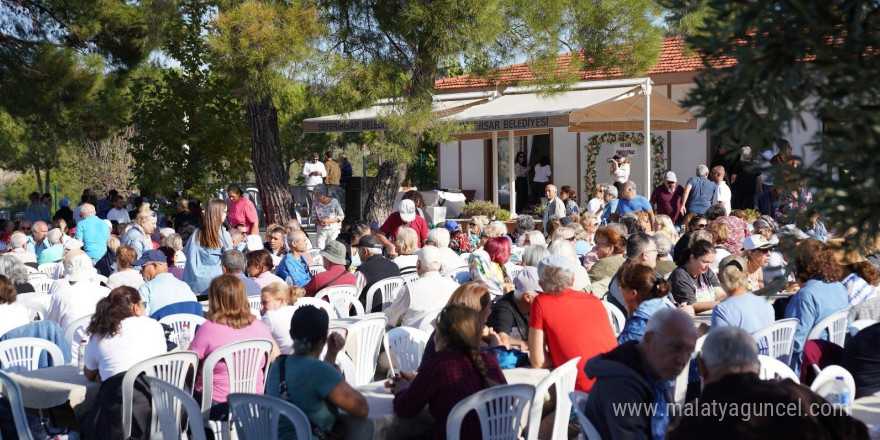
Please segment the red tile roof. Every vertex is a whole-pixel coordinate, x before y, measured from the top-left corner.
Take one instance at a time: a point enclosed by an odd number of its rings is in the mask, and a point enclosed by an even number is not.
[[[455,77],[442,79],[435,82],[435,89],[440,90],[452,90],[456,89],[490,87],[499,84],[511,85],[529,81],[534,79],[528,63],[521,63],[500,68],[497,73],[487,78],[468,75],[462,75]],[[703,60],[697,54],[687,55],[683,52],[683,38],[679,37],[663,38],[660,56],[656,64],[645,73],[649,76],[661,74],[694,72],[704,69]],[[580,71],[580,80],[595,80],[622,77],[622,72],[618,69],[612,69],[608,71]],[[559,54],[558,61],[561,69],[567,68],[571,58],[571,53]],[[736,62],[731,59],[712,62],[713,67],[718,68],[728,67]]]

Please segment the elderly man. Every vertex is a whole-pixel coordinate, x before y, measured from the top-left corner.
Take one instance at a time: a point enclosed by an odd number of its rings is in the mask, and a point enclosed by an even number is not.
[[[624,182],[621,188],[622,192],[619,199],[615,212],[621,216],[639,211],[643,211],[649,214],[651,223],[654,224],[654,212],[647,198],[636,193],[636,185],[632,180]]]
[[[404,285],[400,293],[394,300],[389,308],[384,311],[387,319],[388,329],[400,326],[417,327],[421,320],[432,312],[436,312],[444,307],[453,293],[460,286],[456,282],[440,274],[441,260],[442,255],[436,246],[425,246],[419,253],[417,268],[419,279]]]
[[[558,196],[558,190],[556,186],[552,184],[545,185],[545,196],[547,200],[546,208],[543,213],[542,224],[545,228],[552,216],[560,219],[566,216],[565,204]]]
[[[110,289],[102,286],[94,279],[97,273],[88,255],[79,251],[71,251],[65,263],[64,278],[53,284],[50,290],[50,301],[46,319],[59,323],[62,329],[66,329],[72,322],[82,317],[95,313],[95,307],[98,301],[109,294]]]
[[[80,214],[82,219],[77,223],[75,237],[83,242],[84,250],[94,262],[99,259],[107,252],[107,241],[110,236],[110,229],[104,221],[97,217],[95,208],[92,204],[84,203],[80,208]]]
[[[357,281],[355,275],[346,270],[346,245],[336,240],[328,241],[326,247],[320,252],[325,270],[315,275],[304,288],[307,296],[313,297],[324,288],[340,285],[356,285]]]
[[[702,377],[703,388],[700,397],[683,408],[680,423],[666,438],[671,439],[716,438],[733,439],[817,439],[822,438],[869,439],[867,427],[861,422],[833,407],[815,392],[788,379],[781,381],[760,379],[757,347],[751,335],[740,328],[724,326],[712,329],[706,338],[697,361]],[[715,408],[711,412],[705,408]]]
[[[163,250],[147,250],[139,260],[135,260],[131,265],[136,266],[141,266],[143,277],[145,281],[138,289],[140,295],[145,304],[145,314],[156,319],[178,312],[177,311],[161,310],[168,306],[181,303],[194,303],[198,305],[196,296],[188,284],[178,279],[168,272],[167,258]],[[187,307],[186,313],[196,313],[202,315],[194,308]],[[201,307],[197,307],[199,312],[201,311]]]
[[[26,249],[32,245],[30,245],[28,236],[21,232],[13,232],[10,236],[8,247],[9,254],[19,259],[24,264],[29,265],[35,268],[37,267],[37,257]]]
[[[35,255],[38,260],[41,254],[48,246],[46,239],[48,232],[48,225],[42,221],[37,221],[33,224],[32,232],[28,237],[29,244],[27,247],[27,251]]]
[[[63,257],[64,247],[61,242],[62,234],[61,230],[57,228],[54,228],[47,233],[47,238],[49,245],[46,249],[42,251],[37,259],[38,264],[52,263],[61,261]]]
[[[681,207],[680,211],[682,215],[692,212],[702,215],[711,204],[712,197],[717,186],[707,178],[709,171],[707,165],[701,164],[696,168],[696,176],[689,179],[686,184],[682,198],[685,202],[685,205]]]
[[[382,256],[382,245],[376,237],[372,235],[361,237],[357,245],[358,253],[361,263],[355,273],[360,300],[364,303],[367,310],[373,310],[373,305],[366,305],[366,293],[372,285],[379,281],[389,278],[400,276],[400,269],[398,265]]]
[[[309,190],[311,190],[317,185],[323,183],[323,178],[327,176],[327,172],[324,164],[319,161],[319,156],[317,152],[314,152],[310,161],[308,161],[304,164],[302,174],[306,180],[306,185]]]
[[[611,221],[611,214],[615,213],[620,199],[618,197],[619,193],[616,187],[612,185],[607,185],[605,188],[603,198],[605,205],[601,214],[601,219],[603,224]]]
[[[261,296],[261,288],[256,282],[246,276],[244,272],[246,268],[247,264],[244,254],[237,250],[233,249],[224,252],[221,256],[221,267],[224,274],[232,275],[240,279],[244,283],[248,297],[257,297]]]
[[[716,187],[711,200],[712,205],[717,204],[723,207],[725,211],[725,215],[729,215],[731,210],[731,191],[725,180],[725,170],[723,166],[719,165],[714,167],[713,167],[710,180],[712,180]]]
[[[676,378],[688,364],[696,343],[696,331],[692,318],[682,311],[675,309],[663,309],[656,312],[647,323],[642,341],[629,341],[611,351],[590,359],[585,368],[587,376],[595,380],[589,399],[583,411],[593,424],[603,439],[639,438],[644,439],[664,439],[669,420],[666,405],[673,402],[668,383]],[[646,407],[657,408],[653,413],[638,410]],[[631,406],[640,409],[619,410],[619,408]]]
[[[419,237],[418,246],[421,247],[427,239],[428,231],[428,227],[424,219],[417,215],[415,204],[412,200],[404,199],[400,203],[396,212],[391,213],[384,223],[380,226],[378,230],[374,235],[384,246],[388,251],[391,258],[396,258],[397,254],[396,247],[393,242],[396,238],[398,229],[402,226],[406,226],[415,230]]]
[[[227,217],[228,224],[234,227],[240,224],[244,225],[247,235],[259,235],[259,219],[256,208],[253,203],[248,198],[244,196],[242,189],[237,185],[229,185],[227,192],[229,200],[229,207]]]
[[[529,325],[529,315],[532,302],[543,290],[540,285],[537,267],[525,267],[514,280],[515,289],[502,296],[492,307],[491,313],[487,321],[487,326],[493,329],[502,345],[509,348],[512,342],[519,343],[510,339],[513,328],[517,328],[523,341],[528,341]]]
[[[649,202],[657,215],[661,214],[669,216],[674,224],[678,224],[682,218],[681,213],[681,208],[683,200],[684,188],[677,183],[677,177],[674,172],[670,171],[665,174],[665,180],[652,191]]]
[[[538,265],[539,284],[545,293],[537,296],[531,304],[529,321],[528,342],[531,365],[535,368],[551,368],[562,364],[576,357],[582,357],[577,367],[576,389],[589,393],[593,383],[584,373],[583,367],[587,360],[597,355],[611,350],[618,345],[605,309],[597,297],[570,289],[575,279],[573,269],[568,258],[562,255],[551,255],[541,260]]]
[[[426,244],[437,248],[441,254],[441,264],[440,273],[445,275],[447,271],[467,265],[461,259],[458,254],[449,247],[451,239],[449,231],[444,227],[439,227],[431,230],[428,234],[428,238]]]
[[[309,240],[307,235],[302,231],[291,231],[286,237],[290,250],[279,263],[276,274],[280,278],[286,281],[289,276],[295,285],[302,287],[306,286],[312,278],[308,268],[309,264],[304,256],[307,252],[308,248],[306,244]]]

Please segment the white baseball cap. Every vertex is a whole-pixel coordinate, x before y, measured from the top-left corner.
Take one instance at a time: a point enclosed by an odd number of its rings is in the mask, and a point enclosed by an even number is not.
[[[668,171],[665,175],[665,181],[672,182],[677,182],[677,177],[675,173],[671,171]]]
[[[416,209],[413,201],[411,200],[405,199],[400,202],[398,209],[399,214],[402,221],[407,222],[411,222],[415,219],[416,215]]]

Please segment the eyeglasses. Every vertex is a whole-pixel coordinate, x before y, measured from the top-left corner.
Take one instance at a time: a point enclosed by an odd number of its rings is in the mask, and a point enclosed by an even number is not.
[[[31,231],[33,229],[30,227],[22,227],[21,230],[27,231]]]
[[[769,254],[771,251],[770,247],[765,249],[756,249],[754,250],[762,253]]]
[[[702,229],[706,228],[707,224],[708,223],[698,223],[695,228]]]

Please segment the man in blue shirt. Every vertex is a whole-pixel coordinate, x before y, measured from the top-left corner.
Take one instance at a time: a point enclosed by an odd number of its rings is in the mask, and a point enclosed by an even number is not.
[[[110,227],[102,220],[96,216],[96,210],[94,205],[85,202],[80,208],[80,213],[82,220],[77,223],[75,237],[83,242],[83,249],[94,262],[103,257],[107,250],[107,241],[110,236]]]
[[[644,211],[648,213],[652,224],[654,223],[654,213],[650,203],[646,197],[636,194],[636,184],[631,180],[624,183],[621,188],[622,193],[621,194],[615,212],[621,216],[639,211]]]
[[[35,255],[38,259],[42,252],[44,250],[49,247],[46,239],[48,232],[48,225],[42,221],[33,222],[32,233],[28,237],[28,242],[27,251]]]
[[[690,178],[687,182],[682,199],[685,203],[680,210],[682,215],[692,212],[703,215],[711,204],[712,197],[716,189],[716,185],[707,178],[709,170],[706,165],[701,164],[697,168],[696,172],[697,176]]]
[[[286,281],[289,276],[294,284],[304,288],[312,278],[308,268],[308,263],[304,256],[308,249],[309,238],[302,230],[295,230],[287,234],[287,240],[290,251],[282,260],[279,265],[276,275]]]
[[[168,272],[167,257],[163,251],[157,249],[144,252],[141,259],[133,261],[132,266],[141,266],[143,276],[146,282],[139,287],[138,291],[145,304],[145,314],[149,316],[168,305],[186,302],[197,302],[196,296],[190,288],[188,284],[178,279]]]

